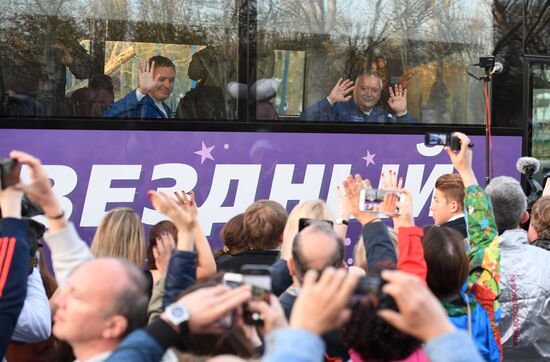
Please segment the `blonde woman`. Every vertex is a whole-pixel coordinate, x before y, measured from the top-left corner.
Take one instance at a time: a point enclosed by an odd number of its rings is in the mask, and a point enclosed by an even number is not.
[[[334,216],[327,205],[323,200],[318,199],[316,200],[310,200],[302,202],[295,206],[289,215],[283,234],[283,241],[281,249],[281,255],[282,259],[289,260],[292,255],[292,244],[294,238],[298,232],[299,224],[299,219],[304,218],[329,220],[334,223]]]
[[[126,259],[135,264],[138,268],[143,269],[146,257],[146,241],[144,228],[138,215],[132,209],[123,207],[119,207],[109,211],[103,218],[95,233],[91,246],[91,252],[96,257],[118,257]]]

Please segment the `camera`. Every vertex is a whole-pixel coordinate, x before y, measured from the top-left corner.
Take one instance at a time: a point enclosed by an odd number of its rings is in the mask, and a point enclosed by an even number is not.
[[[359,197],[359,211],[374,213],[383,216],[387,213],[396,215],[400,213],[398,209],[392,210],[383,210],[383,204],[385,196],[389,194],[394,194],[399,200],[400,193],[395,190],[375,189],[368,188],[364,188],[360,190]]]
[[[451,133],[437,133],[429,132],[425,134],[425,142],[424,140],[425,145],[432,146],[438,145],[447,146],[452,150],[460,150],[461,146],[461,140],[456,136]]]
[[[21,165],[17,160],[13,159],[6,158],[2,158],[0,161],[0,186],[2,190],[19,183],[19,179],[21,170]]]
[[[271,289],[271,274],[268,266],[262,265],[246,264],[241,267],[241,273],[225,273],[223,279],[223,283],[232,289],[237,288],[244,284],[252,285],[252,300],[257,301],[264,301],[270,305]],[[264,322],[260,313],[250,310],[248,303],[242,305],[243,311],[243,319],[245,324],[262,326]],[[235,317],[235,310],[229,312],[218,321],[218,326],[229,329],[233,326]]]
[[[300,232],[307,227],[313,223],[318,222],[325,223],[331,227],[333,227],[333,223],[331,220],[319,219],[303,218],[299,218],[298,232]]]
[[[352,302],[357,303],[367,304],[374,309],[391,309],[397,311],[397,306],[393,298],[382,291],[382,287],[386,282],[378,276],[365,276],[360,278],[352,297]]]

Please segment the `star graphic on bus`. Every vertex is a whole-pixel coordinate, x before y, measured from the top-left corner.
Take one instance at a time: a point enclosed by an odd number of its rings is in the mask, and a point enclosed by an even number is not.
[[[371,163],[374,164],[375,164],[374,160],[374,156],[375,158],[376,154],[370,154],[370,152],[371,151],[367,150],[367,155],[361,158],[366,161],[366,167],[368,167]]]
[[[203,164],[206,159],[214,160],[214,158],[211,153],[215,146],[213,146],[207,147],[204,142],[203,140],[201,150],[197,151],[196,151],[193,153],[201,156],[201,165]]]

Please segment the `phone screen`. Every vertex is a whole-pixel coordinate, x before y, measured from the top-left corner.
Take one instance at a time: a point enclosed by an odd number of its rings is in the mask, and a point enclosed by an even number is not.
[[[0,182],[1,186],[1,189],[5,189],[11,186],[18,184],[20,179],[21,165],[17,160],[11,159],[1,159],[1,166],[0,170],[1,178]]]
[[[432,146],[439,145],[447,145],[449,141],[449,135],[445,133],[427,133],[425,137],[425,144],[428,145]]]
[[[252,286],[252,299],[256,301],[263,301],[269,304],[270,302],[271,288],[272,279],[271,281],[271,275],[268,267],[261,265],[244,265],[241,269],[244,284],[248,284]],[[243,307],[243,316],[245,324],[258,325],[263,325],[263,321],[260,313],[250,311],[246,303]]]
[[[359,207],[360,211],[374,213],[383,216],[387,213],[392,214],[399,214],[399,210],[397,208],[393,210],[383,210],[383,203],[384,199],[387,194],[394,194],[398,198],[400,197],[400,193],[395,190],[373,189],[369,189],[365,188],[361,190],[359,196]]]

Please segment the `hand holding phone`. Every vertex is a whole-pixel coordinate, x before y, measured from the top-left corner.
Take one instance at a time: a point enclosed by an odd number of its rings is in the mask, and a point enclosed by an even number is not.
[[[241,271],[244,284],[248,284],[252,286],[252,301],[263,301],[268,304],[270,304],[271,288],[271,274],[268,266],[262,265],[247,264],[241,267]],[[243,319],[246,324],[263,326],[264,322],[261,313],[250,310],[247,302],[243,307]]]
[[[19,183],[20,179],[21,165],[17,160],[8,158],[2,158],[0,161],[0,186],[2,190],[15,185]]]
[[[460,138],[453,133],[437,133],[429,132],[425,134],[425,142],[424,140],[425,145],[431,146],[440,145],[449,147],[451,150],[456,151],[460,150],[461,146],[461,142]],[[468,147],[473,148],[474,144],[469,142]]]
[[[398,200],[400,197],[400,192],[396,190],[374,189],[364,188],[360,190],[359,197],[359,210],[363,212],[367,212],[375,214],[379,217],[387,215],[391,216],[399,213],[399,209],[395,207],[396,203],[388,201],[391,199]],[[392,209],[389,208],[390,205],[393,205]]]

